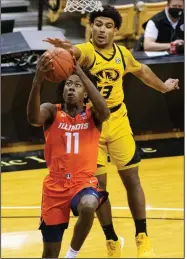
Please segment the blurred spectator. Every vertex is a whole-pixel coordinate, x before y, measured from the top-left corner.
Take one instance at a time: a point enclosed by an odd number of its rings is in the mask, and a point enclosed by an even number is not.
[[[182,53],[184,49],[184,0],[168,0],[166,8],[161,12],[157,14],[147,21],[143,26],[145,30],[144,37],[144,50],[151,51],[155,51],[170,50],[174,47]]]

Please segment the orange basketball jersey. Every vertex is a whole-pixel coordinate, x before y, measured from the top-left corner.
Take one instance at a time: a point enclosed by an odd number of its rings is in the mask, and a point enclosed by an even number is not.
[[[51,175],[56,176],[62,177],[62,178],[74,175],[74,176],[79,174],[79,177],[91,176],[95,173],[97,165],[97,160],[99,139],[100,133],[96,127],[92,117],[90,108],[86,108],[85,111],[77,115],[74,119],[66,113],[61,109],[61,104],[56,104],[57,110],[56,116],[53,123],[49,129],[44,132],[46,144],[44,153],[46,162]]]

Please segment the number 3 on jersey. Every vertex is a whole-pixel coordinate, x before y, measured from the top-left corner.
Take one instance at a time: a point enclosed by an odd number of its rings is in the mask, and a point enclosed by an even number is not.
[[[100,87],[99,86],[97,87],[102,96],[106,99],[108,99],[111,93],[113,86],[111,85],[106,85],[108,86]]]
[[[72,154],[72,138],[74,138],[74,151],[73,149],[74,154],[78,154],[79,152],[79,133],[75,132],[74,133],[66,132],[65,134],[67,138],[66,153],[70,154],[71,152]]]

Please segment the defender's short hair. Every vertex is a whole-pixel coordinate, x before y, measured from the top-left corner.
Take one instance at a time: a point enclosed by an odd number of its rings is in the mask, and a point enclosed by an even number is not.
[[[89,20],[91,24],[94,23],[95,18],[100,17],[98,16],[108,17],[106,18],[111,18],[114,22],[116,28],[119,29],[121,26],[122,21],[122,17],[117,9],[112,6],[108,5],[107,6],[103,6],[103,11],[95,11],[90,14]]]

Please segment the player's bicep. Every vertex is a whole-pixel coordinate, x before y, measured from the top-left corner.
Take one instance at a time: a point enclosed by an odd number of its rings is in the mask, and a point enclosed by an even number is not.
[[[100,119],[99,114],[92,106],[91,108],[91,112],[93,120],[95,124],[95,125],[100,132],[101,132],[102,128],[102,123]]]
[[[80,55],[78,59],[79,60],[77,60],[80,66],[86,68],[84,67],[88,68],[92,66],[94,62],[95,58],[95,53],[93,45],[90,43],[82,43],[84,44],[79,44],[75,45],[78,50],[79,48],[80,54]]]
[[[132,73],[140,70],[141,68],[141,63],[138,62],[133,56],[129,50],[127,50],[124,46],[123,53],[124,57],[126,66],[125,71],[125,73],[130,73],[128,72]]]
[[[40,105],[40,110],[39,125],[37,126],[42,126],[46,123],[48,122],[52,122],[54,118],[56,109],[53,104],[49,103],[44,103]]]
[[[150,70],[148,66],[144,64],[143,63],[140,70],[133,73],[134,77],[135,76],[144,82],[144,80],[147,80],[145,79],[151,77]]]

